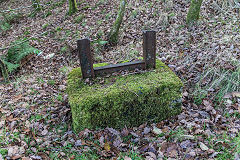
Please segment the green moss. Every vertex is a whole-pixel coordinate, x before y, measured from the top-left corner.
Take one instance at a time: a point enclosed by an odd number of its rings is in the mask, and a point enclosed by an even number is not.
[[[183,85],[179,78],[165,65],[161,62],[157,61],[155,70],[140,74],[124,76],[113,76],[108,78],[104,78],[104,84],[98,82],[97,78],[92,86],[85,84],[84,80],[81,79],[81,69],[79,68],[73,69],[68,76],[68,86],[67,91],[69,95],[69,102],[72,110],[73,126],[75,131],[79,131],[85,128],[95,129],[110,126],[108,127],[120,128],[127,126],[138,126],[143,123],[148,122],[157,122],[180,113],[181,109],[181,89]],[[102,64],[94,65],[94,67],[102,66],[107,64]]]

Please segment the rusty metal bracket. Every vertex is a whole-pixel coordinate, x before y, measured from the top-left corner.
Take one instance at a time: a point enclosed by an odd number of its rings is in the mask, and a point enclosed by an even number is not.
[[[143,31],[143,61],[137,61],[118,64],[113,64],[101,67],[99,67],[93,68],[93,56],[90,49],[90,40],[88,39],[82,39],[77,41],[77,44],[80,62],[82,74],[83,79],[88,78],[93,78],[96,76],[100,76],[115,72],[117,72],[123,70],[128,70],[143,69],[141,70],[150,69],[154,69],[156,66],[156,31]]]

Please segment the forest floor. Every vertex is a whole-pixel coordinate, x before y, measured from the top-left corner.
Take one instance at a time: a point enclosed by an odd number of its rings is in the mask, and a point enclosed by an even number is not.
[[[41,54],[35,57],[17,72],[10,75],[12,81],[8,84],[0,83],[0,159],[22,159],[26,160],[55,159],[150,159],[240,159],[240,25],[240,9],[233,9],[224,1],[214,1],[208,0],[204,1],[199,22],[191,27],[185,26],[185,19],[189,5],[189,0],[147,1],[148,0],[139,1],[129,0],[120,35],[119,44],[115,47],[105,49],[101,44],[105,41],[116,16],[119,0],[104,0],[78,1],[78,12],[72,16],[66,16],[68,5],[66,0],[58,1],[54,0],[50,1],[41,1],[43,9],[35,14],[30,14],[34,8],[22,8],[12,11],[7,11],[6,14],[15,13],[21,15],[13,22],[8,30],[0,32],[0,48],[8,47],[14,40],[31,37],[30,44],[40,50]],[[109,62],[114,63],[124,60],[133,60],[142,55],[142,30],[153,29],[157,31],[157,57],[169,66],[182,80],[184,84],[182,113],[176,117],[154,124],[143,124],[138,127],[116,130],[111,127],[96,131],[87,129],[77,134],[72,131],[70,107],[67,100],[66,88],[67,74],[72,68],[80,66],[76,50],[76,40],[81,38],[88,37],[93,41],[94,62]],[[6,10],[30,6],[32,1],[14,0],[0,2],[0,21],[4,20],[2,13]],[[7,48],[0,53],[2,55],[7,54]]]

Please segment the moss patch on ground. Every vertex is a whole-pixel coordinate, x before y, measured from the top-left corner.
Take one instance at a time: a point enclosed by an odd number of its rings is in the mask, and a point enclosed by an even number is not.
[[[123,76],[113,76],[108,78],[104,78],[104,82],[99,83],[98,79],[91,85],[85,83],[85,81],[81,79],[81,68],[76,68],[71,71],[68,76],[68,86],[67,90],[72,113],[73,125],[75,131],[79,131],[86,128],[93,129],[108,127],[121,128],[125,126],[131,127],[140,125],[146,122],[152,123],[161,121],[162,120],[178,114],[181,112],[181,97],[182,95],[181,90],[183,86],[181,81],[167,66],[160,61],[157,61],[156,65],[156,69],[145,73]],[[101,64],[97,64],[98,68],[100,66],[108,65],[105,63]]]

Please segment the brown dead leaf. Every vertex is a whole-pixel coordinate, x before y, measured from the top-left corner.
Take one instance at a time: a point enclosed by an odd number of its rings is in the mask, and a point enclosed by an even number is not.
[[[168,133],[169,129],[168,127],[164,127],[162,130],[162,132],[166,133],[167,131]]]
[[[232,96],[235,98],[240,98],[240,92],[232,92]]]
[[[22,98],[22,95],[18,95],[13,98],[13,102],[16,102]]]
[[[33,160],[31,158],[27,157],[22,157],[22,160]]]
[[[18,155],[16,155],[10,158],[13,160],[19,159],[23,156]]]
[[[176,158],[178,155],[178,153],[176,149],[174,149],[169,152],[169,157]]]
[[[46,155],[48,154],[42,153],[44,152],[40,152],[37,154],[45,160],[50,160],[50,158]]]

